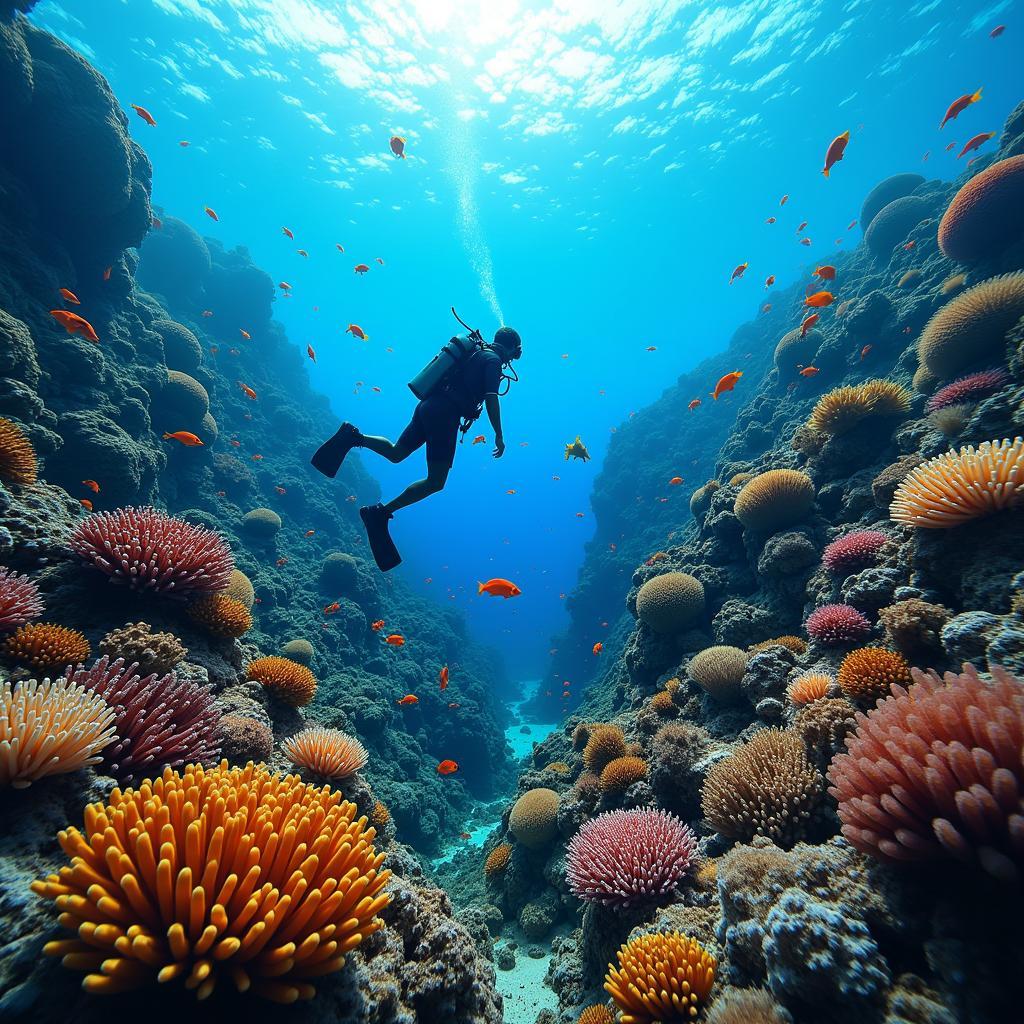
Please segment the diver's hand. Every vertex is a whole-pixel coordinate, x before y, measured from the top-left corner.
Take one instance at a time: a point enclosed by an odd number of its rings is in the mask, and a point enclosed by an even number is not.
[[[499,436],[495,438],[495,447],[492,454],[495,459],[500,459],[504,453],[505,449],[505,444],[502,437]]]

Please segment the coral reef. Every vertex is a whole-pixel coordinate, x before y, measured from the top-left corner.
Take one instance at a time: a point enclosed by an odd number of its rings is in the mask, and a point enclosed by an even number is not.
[[[230,765],[239,765],[252,761],[256,762],[267,761],[272,755],[274,748],[274,737],[271,729],[257,719],[241,715],[230,714],[222,717],[220,721],[221,743],[221,753]]]
[[[99,654],[113,660],[121,657],[127,665],[135,664],[140,675],[158,674],[163,675],[172,671],[187,656],[188,651],[176,636],[169,632],[154,632],[151,626],[144,622],[136,622],[110,631],[99,641],[97,649]]]

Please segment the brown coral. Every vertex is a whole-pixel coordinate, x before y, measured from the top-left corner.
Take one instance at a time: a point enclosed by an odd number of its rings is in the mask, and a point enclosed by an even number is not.
[[[698,653],[690,662],[687,669],[689,677],[711,696],[720,701],[732,701],[740,695],[740,685],[747,666],[748,654],[736,646],[720,645],[707,648]]]
[[[282,751],[293,764],[324,778],[333,779],[344,779],[364,768],[370,755],[360,741],[340,730],[321,726],[310,726],[290,737],[282,743]]]
[[[801,837],[805,823],[820,796],[823,784],[820,773],[808,763],[804,741],[793,731],[770,728],[758,732],[732,755],[713,764],[706,775],[702,796],[702,811],[711,824],[721,834],[746,841],[758,835],[766,836],[779,846],[788,846]]]
[[[308,668],[286,658],[275,656],[266,656],[254,660],[246,666],[246,675],[248,679],[259,682],[276,697],[285,703],[295,707],[301,707],[309,704],[312,700],[317,688],[316,678]]]
[[[853,728],[856,708],[845,698],[826,698],[814,701],[802,708],[795,717],[792,728],[802,738],[816,766],[826,768],[835,752],[841,749],[845,737]]]
[[[10,483],[26,485],[35,483],[37,478],[37,459],[33,446],[19,426],[10,420],[0,417],[0,479]]]
[[[814,502],[815,494],[813,483],[805,473],[790,469],[777,469],[761,473],[742,487],[735,500],[734,512],[745,528],[763,531],[776,531],[800,521],[810,510]]]
[[[665,634],[679,632],[694,621],[704,610],[705,602],[703,585],[694,576],[681,572],[669,572],[649,579],[641,586],[636,599],[637,614],[640,621],[658,633]]]
[[[1016,155],[994,163],[967,181],[956,194],[943,215],[938,228],[938,244],[944,255],[959,262],[970,263],[996,255],[1024,232],[1024,155]]]
[[[713,479],[693,492],[689,505],[691,513],[696,519],[701,519],[708,512],[714,493],[721,488],[719,481]]]
[[[610,1010],[604,1004],[596,1004],[587,1007],[583,1010],[577,1020],[576,1024],[615,1024],[615,1019]]]
[[[273,754],[274,738],[271,729],[256,719],[246,716],[234,714],[224,716],[221,720],[221,753],[228,763],[234,765],[243,765],[251,761],[257,762],[266,761]]]
[[[489,879],[503,872],[507,868],[512,852],[512,846],[507,843],[501,843],[493,849],[487,857],[484,864],[484,874]]]
[[[530,849],[541,849],[548,845],[557,833],[557,816],[559,797],[555,791],[547,788],[536,788],[526,791],[514,804],[509,817],[509,829],[520,843]]]
[[[802,638],[790,635],[784,635],[779,637],[752,644],[748,649],[748,653],[756,653],[764,651],[776,646],[781,646],[798,655],[806,654],[807,644]]]
[[[20,627],[5,640],[2,647],[3,656],[10,661],[40,673],[52,672],[84,661],[89,657],[90,645],[83,634],[67,627],[46,623],[29,623]]]
[[[651,711],[660,716],[668,716],[674,714],[677,709],[671,693],[666,690],[662,690],[652,696],[647,706]]]
[[[96,803],[86,809],[84,833],[71,827],[57,837],[72,864],[32,886],[34,892],[57,905],[60,923],[77,937],[46,943],[45,954],[64,958],[65,967],[88,971],[82,986],[92,994],[107,994],[178,979],[204,1000],[224,978],[237,988],[284,1004],[314,996],[314,979],[342,968],[345,954],[383,925],[376,916],[391,899],[384,890],[390,877],[373,845],[374,833],[337,792],[304,784],[295,776],[280,777],[259,766],[229,769],[226,763],[214,769],[190,768],[182,775],[170,769],[136,789],[113,789],[107,805]]]
[[[828,435],[840,435],[849,431],[864,420],[870,418],[906,415],[910,410],[911,393],[901,385],[893,381],[884,380],[870,380],[858,385],[837,388],[823,395],[816,404],[808,421],[811,430]]]
[[[930,603],[917,598],[910,598],[879,610],[879,620],[884,627],[889,641],[905,654],[913,654],[928,650],[941,650],[941,630],[952,616],[952,612],[944,606]]]
[[[786,1009],[778,1004],[769,992],[757,989],[735,989],[728,989],[719,996],[707,1016],[705,1024],[792,1024],[792,1017]]]
[[[252,627],[253,621],[251,614],[242,602],[223,593],[213,593],[200,598],[189,605],[187,611],[190,618],[213,636],[226,639],[232,639],[240,637]]]
[[[603,724],[598,724],[590,727],[588,740],[583,752],[583,761],[586,768],[590,771],[599,773],[610,760],[626,755],[626,746],[623,731],[618,726]]]
[[[824,673],[813,672],[802,675],[790,683],[787,690],[787,695],[791,703],[797,706],[803,706],[826,697],[829,689],[835,681],[832,677]]]
[[[837,680],[842,691],[850,700],[863,701],[873,701],[889,695],[891,685],[909,685],[911,680],[910,667],[905,658],[897,652],[877,647],[867,647],[852,651],[844,659],[840,667]]]
[[[169,632],[153,632],[151,625],[140,621],[110,631],[98,643],[98,653],[111,659],[121,658],[128,664],[137,664],[139,674],[144,676],[153,673],[162,675],[173,670],[189,653],[175,635]]]
[[[603,792],[608,793],[621,793],[637,782],[645,778],[647,774],[647,763],[642,757],[634,756],[623,756],[610,761],[600,773],[600,785]]]
[[[370,814],[370,822],[378,831],[382,831],[391,821],[391,815],[387,806],[382,801],[376,800]]]
[[[1016,272],[988,279],[963,292],[941,307],[927,323],[918,340],[918,359],[936,379],[949,380],[974,366],[995,364],[1003,358],[1006,335],[1024,314],[1024,272]]]

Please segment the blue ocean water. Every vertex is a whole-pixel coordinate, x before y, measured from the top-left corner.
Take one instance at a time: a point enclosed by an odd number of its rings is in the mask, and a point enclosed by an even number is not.
[[[405,384],[456,329],[449,307],[489,335],[503,322],[519,329],[524,341],[520,379],[503,403],[507,452],[496,462],[488,444],[461,447],[446,492],[399,515],[392,529],[406,559],[400,571],[416,586],[465,610],[476,633],[500,646],[517,678],[539,676],[593,527],[589,490],[615,430],[770,301],[766,276],[785,286],[860,237],[854,221],[864,195],[880,178],[905,170],[951,178],[962,143],[979,132],[996,131],[1019,96],[1019,3],[768,0],[713,5],[669,0],[493,4],[488,0],[376,0],[358,5],[319,0],[43,0],[29,16],[92,60],[105,73],[154,165],[154,203],[229,247],[241,245],[290,292],[279,289],[275,312],[297,347],[316,351],[309,375],[338,413],[368,432],[397,437],[416,404]],[[397,468],[365,455],[388,498],[423,472],[420,454]],[[512,602],[476,595],[477,579],[512,578],[524,593]],[[952,99],[983,86],[983,98],[939,132],[938,123]],[[821,172],[829,141],[849,129],[847,153],[826,181]],[[564,445],[580,435],[593,461],[565,463]],[[392,134],[407,139],[404,161],[388,149]],[[130,103],[149,109],[156,127],[131,113]],[[370,336],[364,343],[344,331],[353,322]],[[729,285],[733,268],[748,262],[746,275]]]

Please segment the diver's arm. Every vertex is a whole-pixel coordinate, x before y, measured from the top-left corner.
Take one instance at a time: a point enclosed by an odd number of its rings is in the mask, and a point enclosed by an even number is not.
[[[498,396],[492,393],[485,396],[485,406],[489,420],[494,431],[495,439],[494,457],[499,458],[503,455],[505,448],[503,437],[501,421],[500,404]]]

